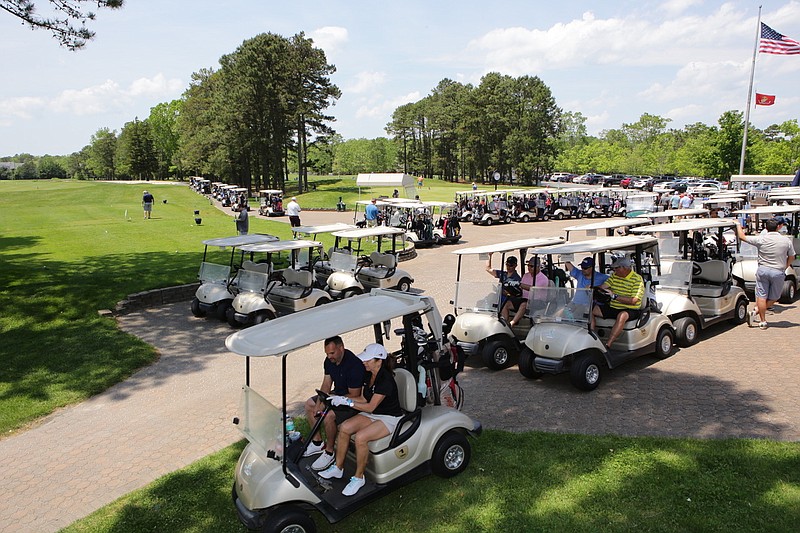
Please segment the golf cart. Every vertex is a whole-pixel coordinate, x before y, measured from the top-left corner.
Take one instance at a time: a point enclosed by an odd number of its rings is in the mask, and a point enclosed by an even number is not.
[[[226,348],[245,359],[245,384],[242,390],[241,411],[233,422],[249,442],[241,454],[235,469],[232,497],[239,520],[248,528],[268,532],[313,532],[317,529],[309,512],[317,509],[331,524],[337,522],[381,497],[430,473],[447,479],[467,469],[471,455],[469,436],[476,437],[481,434],[482,425],[454,408],[423,402],[418,391],[417,345],[413,330],[416,323],[426,323],[438,346],[442,347],[442,321],[432,297],[383,290],[375,291],[310,310],[301,315],[291,315],[233,334],[226,339]],[[288,402],[298,398],[286,398],[298,385],[289,379],[296,374],[287,371],[287,359],[299,359],[307,346],[321,355],[325,339],[339,334],[349,339],[352,331],[360,342],[365,335],[373,338],[370,342],[385,343],[390,354],[403,341],[398,354],[405,364],[395,370],[401,406],[405,414],[392,434],[369,443],[369,457],[365,473],[366,484],[354,497],[341,495],[348,478],[325,480],[310,468],[315,457],[302,457],[310,440],[303,440],[298,433],[287,430]],[[280,391],[257,391],[251,385],[251,365],[281,377]],[[316,434],[329,410],[329,396],[317,391],[327,407],[309,434]],[[349,473],[355,468],[355,456],[352,443],[343,469]],[[401,337],[392,337],[392,322],[403,328]],[[265,358],[257,363],[251,363],[251,358]]]
[[[329,263],[323,267],[332,270],[326,281],[325,290],[335,299],[346,298],[376,288],[393,288],[405,292],[409,291],[414,280],[412,276],[405,271],[397,268],[398,239],[402,246],[405,242],[403,238],[405,233],[403,229],[384,226],[377,226],[372,228],[338,231],[331,234],[336,238],[334,246],[329,255]],[[368,255],[361,255],[363,239],[375,239],[377,249]],[[387,237],[391,237],[391,248],[383,252],[383,245]]]
[[[624,216],[629,217],[635,217],[644,214],[656,211],[656,202],[658,195],[654,193],[640,193],[629,195],[625,198],[625,211]]]
[[[551,191],[551,205],[548,213],[549,217],[557,220],[561,220],[565,218],[582,218],[583,214],[581,208],[580,188],[569,188],[567,189],[560,189]]]
[[[519,240],[457,250],[452,253],[458,255],[455,295],[453,302],[456,319],[451,330],[451,335],[462,348],[467,356],[479,355],[486,366],[493,370],[500,370],[512,364],[521,347],[520,341],[526,337],[527,328],[524,320],[512,330],[509,323],[500,317],[504,286],[497,279],[489,277],[484,268],[490,252],[502,255],[496,267],[502,269],[508,256],[518,255],[520,265],[524,265],[525,254],[529,248],[561,243],[563,239],[559,237],[550,237]],[[476,278],[478,268],[480,279]],[[479,267],[475,261],[480,261]],[[476,259],[470,261],[466,258]]]
[[[415,248],[427,248],[439,244],[440,237],[435,231],[434,223],[431,208],[421,202],[405,201],[392,203],[386,208],[387,214],[388,226],[405,229],[405,240],[413,243]]]
[[[531,325],[519,357],[518,367],[521,374],[530,379],[540,378],[544,374],[556,374],[569,371],[571,384],[581,390],[593,390],[598,386],[605,368],[613,369],[621,364],[639,356],[652,353],[659,358],[671,356],[674,340],[674,329],[670,319],[660,312],[653,302],[653,283],[650,271],[658,257],[658,241],[655,237],[635,236],[603,237],[592,240],[559,244],[528,250],[532,254],[547,256],[547,263],[574,262],[574,257],[590,255],[601,272],[606,270],[615,258],[628,257],[635,269],[644,278],[645,288],[640,309],[641,317],[625,323],[623,331],[613,344],[610,351],[605,345],[615,319],[596,318],[596,331],[591,330],[590,314],[595,304],[601,301],[607,294],[597,289],[580,289],[569,286],[548,288],[548,306],[531,309],[530,317]]]
[[[252,234],[210,239],[203,241],[204,247],[203,257],[198,275],[201,284],[198,288],[191,304],[191,313],[197,317],[203,317],[209,314],[215,316],[221,320],[225,320],[227,310],[230,306],[235,295],[235,288],[232,283],[233,279],[231,273],[237,269],[250,267],[250,263],[244,261],[244,252],[239,251],[238,262],[236,252],[243,245],[277,241],[277,236]],[[209,248],[217,248],[221,251],[231,248],[230,258],[227,265],[209,262]]]
[[[612,200],[608,189],[583,189],[582,191],[585,195],[581,207],[582,215],[589,218],[608,217],[612,216],[613,212],[612,205]]]
[[[285,215],[283,204],[283,191],[268,189],[259,191],[259,215],[272,217]]]
[[[487,193],[487,191],[483,189],[474,189],[476,190],[458,191],[455,194],[455,201],[457,205],[459,221],[468,222],[472,220],[474,207],[478,202],[476,195]]]
[[[746,217],[745,224],[749,232],[754,233],[760,230],[764,220],[777,216],[783,216],[791,220],[791,224],[787,228],[787,237],[791,238],[796,252],[800,252],[800,205],[764,206],[734,211],[737,216]],[[758,251],[756,247],[745,242],[741,242],[737,260],[732,269],[732,274],[736,284],[741,287],[749,294],[753,294],[755,290],[756,271],[758,267]],[[795,257],[790,268],[786,268],[784,286],[779,302],[785,304],[794,302],[800,289],[800,260]]]
[[[512,217],[514,221],[522,222],[537,221],[545,221],[549,220],[550,216],[547,210],[546,201],[548,194],[545,188],[530,190],[514,191],[512,195]]]
[[[617,219],[572,226],[565,228],[567,242],[577,240],[573,237],[575,232],[583,232],[587,238],[604,236],[609,237],[617,235],[626,235],[630,233],[630,228],[642,225],[649,224],[649,220],[641,218],[626,218],[622,219]]]
[[[304,236],[313,240],[317,240],[317,236],[321,234],[329,234],[340,231],[356,229],[356,225],[341,223],[334,223],[312,226],[300,226],[291,228],[295,239],[299,236]],[[329,275],[334,271],[330,265],[330,257],[335,249],[332,247],[324,255],[323,259],[313,264],[313,272],[315,276],[315,282],[318,288],[325,288]]]
[[[740,324],[746,322],[748,301],[743,289],[735,285],[731,273],[735,259],[726,242],[725,232],[734,229],[734,220],[717,218],[713,219],[690,219],[677,222],[637,227],[630,230],[637,234],[651,234],[658,238],[661,262],[656,300],[662,313],[671,319],[675,328],[676,342],[680,347],[689,347],[697,342],[700,331],[722,321]]]
[[[431,213],[434,220],[434,227],[433,232],[438,244],[456,244],[461,238],[461,227],[459,219],[456,212],[456,205],[452,202],[430,201],[426,201],[422,203],[431,209]],[[436,217],[438,211],[438,220]]]
[[[236,281],[238,292],[226,313],[226,319],[231,327],[248,326],[257,324],[273,319],[277,316],[297,312],[328,303],[332,300],[328,293],[314,286],[313,263],[321,259],[322,244],[316,241],[302,240],[288,240],[242,246],[242,250],[249,253],[253,256],[265,254],[265,259],[255,264],[253,269],[242,269],[237,272]],[[287,268],[277,269],[273,266],[288,262]],[[281,257],[283,252],[288,252],[288,257]]]
[[[472,223],[478,225],[485,225],[490,226],[496,223],[508,224],[512,221],[510,206],[508,205],[507,191],[488,191],[475,194],[475,204],[473,208]]]

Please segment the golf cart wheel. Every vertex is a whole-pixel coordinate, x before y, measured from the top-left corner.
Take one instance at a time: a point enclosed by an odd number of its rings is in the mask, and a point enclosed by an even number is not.
[[[792,279],[785,280],[783,290],[778,302],[785,304],[789,304],[794,302],[796,295],[796,290],[795,281]]]
[[[747,313],[748,301],[744,298],[740,298],[736,305],[734,313],[734,317],[729,320],[729,322],[736,325],[745,323],[747,320]]]
[[[670,328],[665,326],[660,329],[657,335],[655,349],[655,356],[659,359],[665,359],[671,355],[674,342],[674,335]]]
[[[534,363],[535,355],[528,347],[524,347],[520,354],[518,364],[518,369],[523,376],[530,379],[537,379],[544,375],[540,372],[536,371]]]
[[[549,215],[545,215],[542,217],[542,221],[546,222],[550,220],[550,216]]]
[[[237,328],[242,326],[242,324],[236,320],[234,308],[232,306],[227,308],[225,317],[228,323],[231,327]]]
[[[597,217],[597,213],[594,211],[590,211],[589,214],[589,218],[593,219]]]
[[[191,311],[194,316],[199,318],[204,317],[206,313],[200,308],[200,303],[198,297],[193,297],[191,304]]]
[[[275,318],[274,314],[267,310],[265,311],[260,311],[256,312],[253,318],[253,325],[257,325],[266,322]]]
[[[563,213],[560,212],[556,214],[555,217],[556,220],[562,220],[563,218]]]
[[[410,290],[411,286],[411,282],[409,279],[405,277],[401,279],[396,287],[396,289],[403,292],[407,292]]]
[[[521,221],[524,223],[526,223],[530,221],[530,217],[528,215],[524,215],[521,217]]]
[[[343,299],[352,297],[357,295],[362,294],[363,291],[360,288],[356,287],[351,287],[342,291],[342,295],[341,298]]]
[[[315,304],[315,307],[320,307],[318,306],[324,305],[331,302],[331,300],[329,298],[325,297],[320,297]]]
[[[232,300],[223,300],[218,303],[215,308],[215,314],[218,319],[222,321],[227,320],[227,316],[228,310],[232,308]]]
[[[682,347],[689,347],[697,342],[699,332],[697,320],[692,317],[683,317],[675,321],[674,326],[676,331],[675,335],[677,344]]]
[[[471,454],[471,447],[466,437],[462,434],[456,431],[450,431],[443,436],[436,445],[431,461],[431,469],[435,475],[445,478],[453,477],[464,470],[467,466],[470,460]]]
[[[576,357],[573,362],[570,369],[570,379],[573,386],[581,390],[588,391],[594,390],[598,386],[602,376],[601,359],[597,353],[591,352]]]
[[[482,358],[485,365],[492,370],[501,370],[506,368],[511,365],[512,353],[510,346],[506,341],[499,340],[487,342],[482,352]]]
[[[264,533],[316,533],[317,529],[313,520],[308,514],[298,507],[292,506],[280,507],[269,512],[266,520],[260,530]]]
[[[493,220],[490,216],[488,219],[487,217],[486,224],[487,226],[491,226],[493,224]]]

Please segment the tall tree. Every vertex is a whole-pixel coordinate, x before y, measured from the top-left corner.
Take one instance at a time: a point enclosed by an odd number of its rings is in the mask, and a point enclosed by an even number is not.
[[[85,4],[95,5],[99,8],[117,9],[123,6],[124,0],[49,0],[49,5],[53,14],[49,16],[38,15],[34,0],[0,0],[0,8],[12,15],[19,18],[33,29],[42,29],[49,30],[62,46],[74,51],[83,48],[88,40],[94,37],[95,33],[86,27],[87,22],[95,20],[95,14],[84,7]]]
[[[172,173],[171,168],[175,163],[179,163],[179,159],[175,157],[178,147],[179,136],[177,128],[177,121],[183,104],[183,100],[175,100],[165,103],[161,103],[152,108],[147,121],[149,125],[158,166],[157,175],[162,179]],[[180,178],[180,168],[178,164],[178,173]]]
[[[120,174],[138,179],[149,179],[154,176],[157,170],[157,162],[150,129],[147,121],[140,121],[136,117],[133,121],[125,124],[119,136],[117,150],[117,167]]]
[[[115,179],[116,173],[116,150],[117,140],[116,131],[112,131],[107,128],[101,128],[91,137],[87,167],[90,172],[96,177],[103,179]]]

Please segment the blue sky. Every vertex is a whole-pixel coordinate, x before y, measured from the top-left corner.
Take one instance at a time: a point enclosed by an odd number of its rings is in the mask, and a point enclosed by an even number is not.
[[[485,73],[495,71],[514,76],[537,75],[548,85],[562,110],[583,112],[591,135],[635,121],[645,112],[671,118],[670,128],[697,122],[713,125],[725,110],[744,110],[755,38],[758,3],[742,1],[721,2],[694,0],[588,2],[584,1],[539,2],[532,0],[404,0],[400,2],[337,0],[293,2],[230,0],[126,0],[126,7],[117,11],[100,11],[91,27],[98,35],[82,52],[65,51],[46,31],[32,31],[7,14],[0,13],[0,67],[4,75],[0,90],[0,153],[66,154],[82,149],[100,127],[118,130],[135,117],[146,118],[154,105],[180,97],[194,71],[217,67],[219,57],[235,50],[243,41],[265,31],[287,36],[303,31],[325,50],[329,61],[338,68],[332,79],[342,90],[342,98],[330,109],[336,130],[346,138],[381,137],[395,107],[425,97],[444,77],[477,85]],[[754,89],[777,97],[775,106],[752,109],[751,120],[758,128],[800,117],[800,56],[758,55]],[[762,21],[788,36],[800,41],[800,0],[763,2]]]

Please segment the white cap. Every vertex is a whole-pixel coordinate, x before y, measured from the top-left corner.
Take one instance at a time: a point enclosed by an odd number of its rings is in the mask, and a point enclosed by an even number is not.
[[[358,355],[359,359],[362,361],[366,361],[374,359],[386,359],[388,355],[383,345],[377,343],[373,343],[366,346],[363,352]]]
[[[292,201],[296,201],[296,197],[293,196],[291,199]]]

